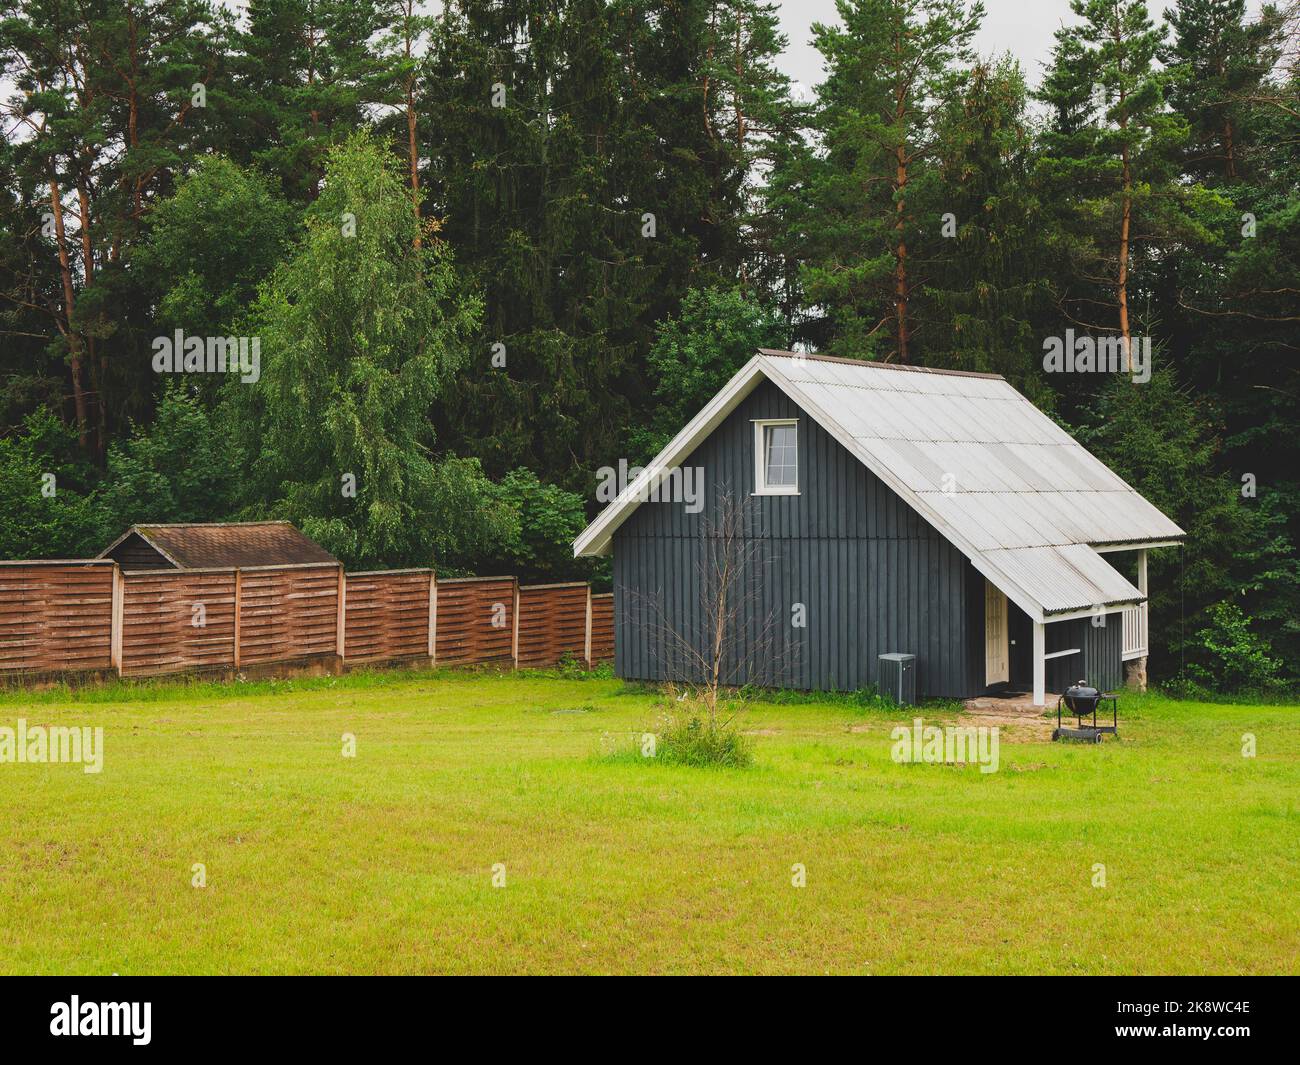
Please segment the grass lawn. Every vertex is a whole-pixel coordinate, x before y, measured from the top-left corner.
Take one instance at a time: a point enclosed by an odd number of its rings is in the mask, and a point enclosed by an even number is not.
[[[72,765],[0,764],[0,972],[100,973],[743,972],[927,973],[1271,973],[1300,971],[1300,707],[1177,703],[1153,696],[1121,700],[1121,738],[1095,746],[1053,744],[1016,728],[1001,735],[1001,769],[891,762],[889,729],[915,715],[865,710],[846,700],[756,705],[744,725],[755,733],[755,765],[746,769],[694,769],[601,754],[654,724],[660,697],[606,678],[416,672],[240,686],[199,685],[0,695],[0,724],[103,726],[104,770],[96,776]],[[356,757],[342,757],[342,734],[356,735]],[[1256,735],[1257,757],[1241,756],[1245,732]],[[192,887],[194,863],[206,865],[206,887]],[[806,887],[791,886],[793,864],[806,867]],[[1106,887],[1092,887],[1095,863],[1105,864]],[[505,863],[505,887],[492,886],[494,864]],[[927,722],[952,723],[954,714],[928,711]]]

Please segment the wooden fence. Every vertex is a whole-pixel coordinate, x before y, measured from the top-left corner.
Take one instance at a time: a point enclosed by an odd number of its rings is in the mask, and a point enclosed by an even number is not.
[[[112,622],[118,586],[117,566],[110,562],[69,561],[65,562],[0,562],[0,668],[5,671],[50,672],[107,669],[112,668],[115,631]]]
[[[15,677],[89,671],[145,676],[187,672],[276,672],[278,666],[307,665],[332,671],[375,663],[419,662],[436,665],[492,664],[541,669],[568,660],[590,667],[613,659],[612,596],[592,594],[588,583],[520,585],[514,577],[437,579],[430,569],[348,573],[334,564],[195,570],[125,570],[111,560],[0,563],[0,676]]]
[[[519,588],[518,635],[516,646],[516,660],[519,666],[526,668],[539,668],[567,657],[577,660],[587,659],[587,643],[590,620],[590,587],[585,583],[539,585]]]
[[[187,670],[232,667],[236,625],[235,603],[238,574],[229,570],[184,572],[158,570],[127,574],[122,581],[120,673],[136,676]]]
[[[347,574],[345,594],[344,658],[356,662],[392,661],[432,656],[430,633],[432,627],[433,575],[427,569]]]
[[[467,578],[436,582],[435,633],[434,661],[443,664],[504,663],[516,661],[518,584],[513,578]]]

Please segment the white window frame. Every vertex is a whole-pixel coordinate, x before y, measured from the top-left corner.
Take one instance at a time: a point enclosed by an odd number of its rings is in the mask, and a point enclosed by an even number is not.
[[[755,487],[753,495],[799,495],[800,459],[802,448],[799,440],[798,429],[799,420],[795,418],[777,418],[773,419],[753,419],[755,448]],[[795,483],[791,485],[767,486],[765,471],[766,463],[765,432],[768,427],[791,426],[795,428]]]

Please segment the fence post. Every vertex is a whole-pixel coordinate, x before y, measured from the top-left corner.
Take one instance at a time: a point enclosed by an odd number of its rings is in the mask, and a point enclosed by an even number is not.
[[[436,633],[437,611],[437,593],[436,572],[431,569],[429,576],[428,640],[428,654],[431,668],[436,664]]]
[[[589,581],[586,587],[584,657],[588,669],[592,669],[592,629],[593,625],[592,594],[591,585]]]
[[[346,576],[344,568],[340,563],[338,570],[337,616],[336,627],[336,654],[340,661],[341,668],[345,653],[346,598]]]
[[[120,566],[114,561],[111,606],[110,641],[110,664],[121,677],[123,664],[122,659],[124,612],[124,584]]]
[[[234,576],[234,614],[233,637],[233,666],[235,670],[239,669],[240,663],[241,613],[242,571],[235,567]]]
[[[520,596],[518,579],[516,576],[513,580],[512,640],[512,659],[514,668],[518,670],[519,622]]]

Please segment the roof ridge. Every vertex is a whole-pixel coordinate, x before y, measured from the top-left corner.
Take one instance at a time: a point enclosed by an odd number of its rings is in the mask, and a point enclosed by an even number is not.
[[[1002,374],[929,367],[834,356],[812,353],[796,352],[779,349],[758,348],[758,353],[762,355],[838,363],[857,366],[942,375],[968,377],[1006,381]]]
[[[130,528],[137,529],[162,528],[203,528],[226,527],[238,527],[258,525],[292,525],[290,521],[283,519],[266,519],[260,520],[229,522],[148,522],[134,523]]]

